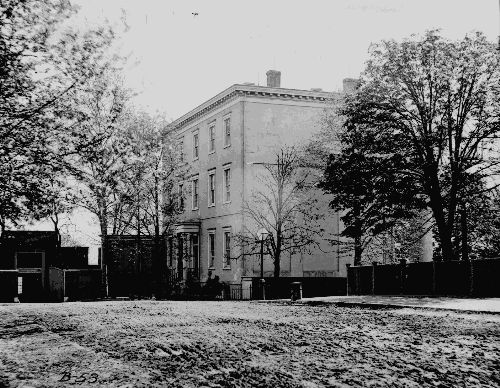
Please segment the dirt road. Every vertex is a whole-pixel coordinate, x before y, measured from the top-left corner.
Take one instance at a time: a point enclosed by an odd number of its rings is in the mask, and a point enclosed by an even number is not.
[[[429,311],[342,308],[331,305],[263,304],[248,302],[194,302],[125,301],[81,303],[0,305],[0,387],[302,387],[500,387],[500,316]]]

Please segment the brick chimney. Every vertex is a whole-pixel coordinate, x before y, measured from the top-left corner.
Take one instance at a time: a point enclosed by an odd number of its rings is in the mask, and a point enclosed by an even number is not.
[[[281,72],[279,71],[274,70],[270,70],[266,72],[267,78],[267,86],[269,87],[280,88]]]
[[[359,84],[359,79],[347,78],[343,80],[343,92],[347,94],[349,94],[354,93],[357,88]]]

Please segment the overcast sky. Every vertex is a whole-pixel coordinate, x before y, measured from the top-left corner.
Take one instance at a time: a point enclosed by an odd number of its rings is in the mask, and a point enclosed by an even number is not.
[[[252,82],[265,85],[266,70],[274,69],[282,71],[282,87],[308,90],[314,86],[332,92],[341,87],[343,78],[357,77],[364,67],[370,43],[392,38],[399,41],[415,33],[422,33],[427,29],[440,28],[445,37],[461,40],[468,31],[482,30],[490,40],[496,41],[500,28],[499,0],[405,0],[251,1],[77,0],[81,7],[81,17],[93,22],[99,22],[106,18],[113,22],[119,22],[124,10],[129,31],[122,34],[123,52],[132,53],[126,73],[130,85],[142,93],[136,102],[151,110],[165,111],[171,119],[176,119],[235,83]]]
[[[282,87],[300,89],[320,87],[327,91],[334,91],[340,88],[344,78],[358,76],[368,58],[367,51],[371,43],[393,38],[399,41],[415,33],[423,33],[426,29],[441,28],[443,36],[459,40],[472,30],[481,30],[492,41],[496,41],[500,28],[499,0],[402,0],[256,1],[244,1],[90,0],[73,0],[81,6],[80,20],[100,24],[106,17],[112,23],[120,24],[122,52],[132,54],[126,73],[130,86],[141,92],[135,103],[145,106],[152,114],[155,110],[166,112],[171,119],[176,119],[235,83],[252,82],[265,85],[266,70],[274,69],[282,71]],[[83,244],[91,246],[90,255],[92,262],[96,262],[99,229],[95,217],[82,213],[72,219],[75,224],[67,230]],[[123,34],[122,8],[125,13],[129,31]],[[35,225],[30,228],[52,230],[48,222],[43,225]]]

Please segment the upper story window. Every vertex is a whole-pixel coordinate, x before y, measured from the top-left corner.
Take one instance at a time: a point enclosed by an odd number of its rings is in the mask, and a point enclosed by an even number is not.
[[[208,188],[208,206],[215,206],[215,183],[216,185],[215,176],[215,170],[214,170],[210,172],[209,171]]]
[[[196,131],[193,135],[193,159],[195,160],[199,158],[199,133],[197,132]]]
[[[199,205],[199,180],[200,179],[196,178],[192,180],[192,208],[193,210],[198,209]]]
[[[227,118],[225,118],[223,122],[224,134],[224,147],[227,147],[231,145],[231,121],[229,117]]]
[[[184,141],[185,140],[181,139],[177,142],[176,147],[176,152],[178,156],[179,160],[180,163],[184,163],[185,159],[184,158]]]
[[[209,126],[209,153],[215,152],[215,123],[214,123]]]
[[[229,165],[228,167],[224,167],[224,172],[223,177],[224,183],[223,181],[224,187],[224,202],[230,202],[230,197],[231,177],[231,170]]]

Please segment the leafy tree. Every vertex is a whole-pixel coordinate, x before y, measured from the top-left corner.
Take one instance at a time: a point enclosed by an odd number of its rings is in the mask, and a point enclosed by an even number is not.
[[[70,92],[86,81],[104,57],[113,37],[112,31],[101,28],[81,32],[73,28],[64,27],[64,23],[76,14],[77,9],[67,0],[4,0],[0,6],[0,225],[3,230],[10,224],[16,224],[18,220],[40,215],[50,203],[47,183],[51,177],[61,170],[61,162],[67,151],[65,141],[76,136],[70,127],[75,118],[69,117],[60,101]]]
[[[93,143],[92,147],[77,148],[79,143],[73,143],[74,150],[71,154],[72,165],[68,167],[77,183],[75,194],[75,204],[88,210],[96,216],[100,227],[102,247],[106,247],[106,238],[112,225],[112,233],[116,233],[121,228],[129,228],[128,224],[123,222],[121,216],[125,206],[132,206],[134,199],[131,195],[130,188],[125,181],[132,167],[134,157],[132,140],[127,134],[127,127],[133,119],[133,113],[128,103],[133,93],[124,86],[122,77],[118,72],[110,70],[91,79],[82,90],[75,91],[72,95],[75,100],[75,105],[86,119],[78,124],[78,129],[84,136],[82,140],[84,144]],[[102,249],[101,264],[106,265],[105,249]]]
[[[460,199],[455,217],[452,239],[452,243],[454,257],[459,257],[463,260],[468,260],[471,258],[477,258],[498,257],[497,243],[496,242],[500,231],[497,219],[499,210],[498,205],[498,188],[490,190],[487,186],[485,179],[478,174],[466,176],[465,183],[461,189],[459,197]],[[441,259],[441,253],[438,249],[434,255],[436,259]],[[436,241],[439,247],[441,243],[436,230]]]
[[[416,213],[423,205],[418,196],[418,188],[414,183],[412,177],[401,172],[410,167],[403,154],[403,145],[394,138],[389,139],[384,134],[363,126],[350,124],[337,130],[340,151],[330,154],[322,180],[319,185],[326,193],[331,194],[330,206],[336,211],[344,211],[342,218],[345,227],[340,236],[352,238],[354,242],[354,265],[360,265],[363,251],[371,244],[375,243],[374,238],[386,234],[402,219],[415,217]]]
[[[441,246],[443,260],[451,260],[454,256],[452,238],[457,212],[466,192],[466,177],[478,174],[491,180],[496,176],[498,163],[495,150],[491,146],[500,131],[500,83],[499,58],[496,44],[491,43],[479,32],[468,34],[462,41],[450,41],[440,37],[438,31],[428,31],[421,37],[415,36],[400,43],[390,40],[372,46],[370,50],[371,57],[361,78],[361,85],[357,93],[347,99],[343,115],[347,118],[346,127],[372,131],[387,137],[388,146],[401,143],[408,163],[397,169],[415,182],[432,211]]]
[[[265,171],[256,178],[257,186],[244,205],[245,217],[249,219],[253,229],[251,230],[245,225],[241,233],[237,233],[233,236],[233,240],[251,255],[257,254],[261,248],[258,240],[257,231],[263,228],[270,233],[265,241],[267,251],[273,261],[274,269],[274,277],[280,277],[280,261],[283,254],[287,253],[291,255],[301,251],[307,251],[314,245],[318,246],[318,239],[324,231],[320,225],[325,213],[318,211],[321,205],[320,196],[315,186],[315,180],[301,153],[295,147],[281,149],[277,152],[274,163],[262,163]]]

